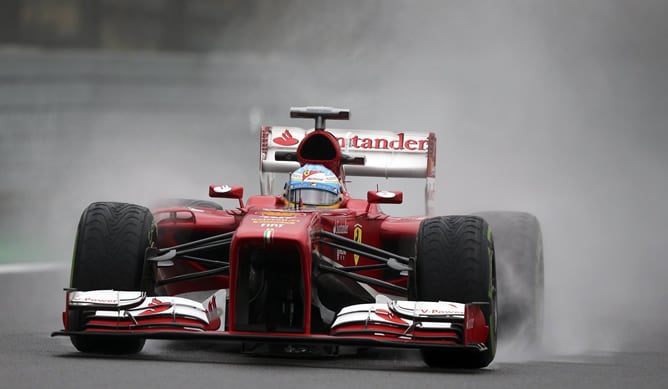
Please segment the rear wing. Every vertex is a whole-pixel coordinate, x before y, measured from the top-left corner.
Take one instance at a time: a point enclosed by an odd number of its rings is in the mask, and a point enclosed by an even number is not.
[[[345,176],[362,176],[388,178],[425,178],[425,190],[426,210],[428,215],[432,207],[435,183],[436,139],[434,132],[400,132],[369,130],[327,129],[337,140],[343,156],[342,161]],[[289,173],[300,167],[296,159],[296,153],[299,143],[310,130],[294,127],[263,127],[261,133],[260,152],[261,194],[266,195],[276,194],[275,190],[281,188],[288,176],[280,174],[279,188],[274,188],[276,173]]]

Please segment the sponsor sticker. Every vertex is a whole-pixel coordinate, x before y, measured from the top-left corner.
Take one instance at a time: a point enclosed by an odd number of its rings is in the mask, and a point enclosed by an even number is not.
[[[429,147],[429,141],[428,137],[416,135],[412,135],[402,132],[391,135],[375,135],[371,133],[365,134],[362,130],[357,135],[338,136],[334,136],[342,149],[367,151],[397,151],[420,152],[427,152]],[[301,141],[301,136],[295,136],[289,129],[284,128],[282,132],[272,138],[272,142],[276,145],[286,147],[291,147],[296,145]],[[281,129],[275,128],[273,130],[278,132]]]
[[[425,137],[410,137],[402,132],[393,137],[389,136],[367,136],[354,135],[348,138],[340,137],[336,138],[342,148],[362,150],[397,151],[407,151],[424,152],[428,151],[428,147],[429,139]]]
[[[279,228],[285,225],[292,225],[298,223],[299,219],[295,217],[293,213],[280,212],[266,211],[262,212],[260,216],[252,218],[252,224],[261,224],[261,227],[266,227]]]
[[[293,146],[299,143],[299,139],[295,138],[292,134],[288,129],[286,129],[278,136],[273,138],[272,141],[276,144],[282,146]]]
[[[333,230],[333,233],[337,234],[346,235],[348,234],[349,229],[348,225],[345,220],[336,220],[335,223]]]

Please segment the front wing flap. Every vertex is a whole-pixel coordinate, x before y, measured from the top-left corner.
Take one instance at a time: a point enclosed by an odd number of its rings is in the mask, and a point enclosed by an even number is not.
[[[220,290],[201,303],[187,298],[168,296],[150,297],[144,292],[105,290],[95,291],[67,291],[66,310],[63,314],[63,322],[66,331],[72,329],[81,330],[85,332],[116,332],[120,333],[135,332],[179,331],[186,332],[218,331],[223,325],[225,314],[226,290]]]
[[[483,351],[490,331],[478,303],[464,304],[449,302],[400,301],[391,300],[381,303],[352,305],[344,308],[338,313],[331,326],[329,334],[317,334],[229,331],[225,329],[225,312],[226,290],[220,290],[203,302],[180,297],[165,296],[151,297],[142,292],[103,291],[67,291],[66,310],[63,314],[64,330],[54,332],[51,336],[116,336],[152,339],[204,339],[231,342],[241,342],[374,347],[415,348],[468,348]]]

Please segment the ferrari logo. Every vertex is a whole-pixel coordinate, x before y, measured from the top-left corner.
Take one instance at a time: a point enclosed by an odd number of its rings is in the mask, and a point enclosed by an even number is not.
[[[362,242],[362,227],[359,223],[354,226],[353,236],[353,240],[360,243]],[[354,254],[353,259],[354,257],[354,264],[357,265],[359,261],[359,256],[358,254]]]

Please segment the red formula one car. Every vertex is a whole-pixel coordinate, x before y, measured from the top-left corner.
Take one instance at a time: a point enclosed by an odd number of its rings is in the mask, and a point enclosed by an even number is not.
[[[348,119],[350,111],[323,107],[292,108],[290,117],[316,119],[312,131],[289,127],[262,127],[260,148],[261,194],[244,200],[242,186],[210,185],[209,197],[238,200],[236,208],[224,209],[214,201],[184,201],[152,210],[137,205],[121,203],[93,203],[83,212],[78,228],[62,330],[53,334],[69,336],[74,346],[82,352],[113,353],[139,353],[146,339],[202,339],[237,342],[249,353],[335,355],[341,346],[410,348],[419,349],[429,366],[477,368],[487,366],[494,358],[497,340],[497,280],[495,247],[489,223],[481,216],[393,217],[381,212],[380,204],[401,204],[404,195],[401,191],[370,190],[366,199],[351,198],[344,184],[346,176],[408,177],[425,179],[427,205],[432,201],[435,175],[436,141],[434,133],[336,130],[325,128],[325,120]],[[509,323],[537,310],[542,294],[542,254],[536,228],[530,260],[514,260],[509,273],[519,274],[532,268],[530,297],[508,300]],[[519,220],[516,214],[492,213],[489,218]],[[522,332],[537,327],[538,319],[523,320]],[[281,195],[274,195],[276,178],[283,178]],[[524,213],[524,225],[536,222]]]

